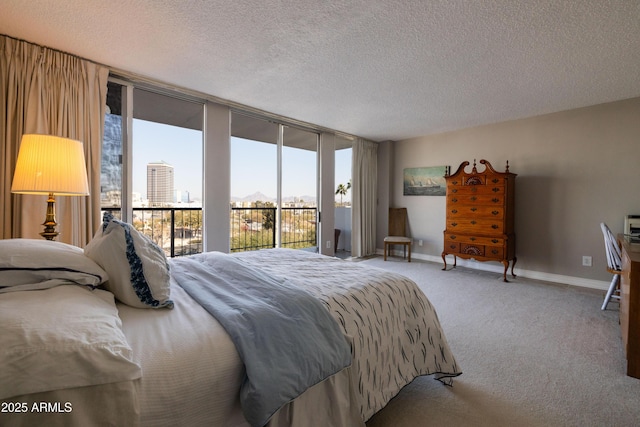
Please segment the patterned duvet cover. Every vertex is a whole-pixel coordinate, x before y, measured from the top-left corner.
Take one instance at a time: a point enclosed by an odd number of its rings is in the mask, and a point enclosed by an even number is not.
[[[451,386],[452,378],[462,373],[448,345],[435,310],[427,298],[413,281],[401,275],[304,251],[284,249],[272,249],[259,251],[233,254],[239,259],[276,277],[286,277],[320,299],[343,329],[352,344],[352,380],[362,417],[365,421],[382,408],[406,385],[419,375],[429,375]]]

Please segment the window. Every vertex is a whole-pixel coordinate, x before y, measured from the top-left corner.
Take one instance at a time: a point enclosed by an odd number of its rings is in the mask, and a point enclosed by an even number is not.
[[[149,236],[171,256],[202,252],[202,189],[203,103],[179,98],[135,87],[125,82],[109,81],[108,88],[101,175],[101,204],[103,211],[110,211]]]
[[[317,250],[318,213],[317,202],[318,187],[317,156],[319,137],[317,133],[233,112],[232,118],[231,159],[231,209],[230,240],[231,252],[271,247],[310,248]]]

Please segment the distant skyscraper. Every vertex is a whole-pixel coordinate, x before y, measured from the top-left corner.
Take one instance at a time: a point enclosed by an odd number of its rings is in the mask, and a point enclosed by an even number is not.
[[[162,161],[161,162],[151,163],[147,164],[147,196],[151,207],[167,206],[173,202],[174,186],[174,167]]]

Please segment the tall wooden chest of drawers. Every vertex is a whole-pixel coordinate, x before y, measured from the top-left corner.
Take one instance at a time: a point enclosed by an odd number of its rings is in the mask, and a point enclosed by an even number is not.
[[[498,261],[504,265],[503,281],[508,281],[506,276],[510,261],[512,261],[511,274],[515,277],[513,269],[517,259],[515,253],[514,210],[515,180],[516,174],[510,173],[508,161],[505,172],[496,172],[488,161],[483,159],[479,161],[485,167],[481,173],[477,171],[475,159],[470,173],[464,169],[469,165],[468,161],[463,162],[455,173],[446,176],[446,228],[444,232],[444,246],[442,254],[445,271],[447,267],[446,255],[454,255],[454,268],[458,257],[465,259],[474,259],[480,261]]]

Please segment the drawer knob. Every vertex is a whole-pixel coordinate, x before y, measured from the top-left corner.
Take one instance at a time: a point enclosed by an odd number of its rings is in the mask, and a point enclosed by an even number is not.
[[[458,212],[457,209],[453,209],[451,212],[454,214],[456,214]]]
[[[454,221],[451,225],[453,226],[451,227],[456,227],[458,224],[455,222]]]
[[[456,198],[452,198],[452,202],[455,203],[459,200]]]
[[[474,220],[472,220],[471,223],[473,225],[477,224],[478,223]]]
[[[492,239],[491,242],[495,244],[498,243],[498,239]]]
[[[495,187],[491,190],[494,192],[498,192],[501,190],[497,187]]]
[[[472,196],[470,199],[470,200],[475,202],[477,199],[477,197],[476,196]]]
[[[456,239],[456,235],[450,235],[450,239],[455,240]]]
[[[471,241],[475,241],[477,239],[475,237],[471,237],[470,239]]]
[[[501,200],[497,198],[493,198],[492,201],[492,202],[497,203],[501,202],[499,201]]]
[[[453,192],[451,193],[457,193],[457,191],[459,190],[455,189],[450,190]]]
[[[493,211],[492,212],[493,215],[497,215],[501,212],[495,210]]]
[[[499,181],[499,179],[497,178],[495,178],[491,181],[494,183],[498,183]]]
[[[470,210],[473,212],[474,212],[478,209],[476,207],[472,207]]]
[[[493,229],[498,229],[499,227],[499,225],[494,224],[490,227]]]
[[[492,254],[496,255],[498,252],[498,250],[494,249],[490,252],[492,252]]]

